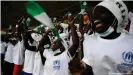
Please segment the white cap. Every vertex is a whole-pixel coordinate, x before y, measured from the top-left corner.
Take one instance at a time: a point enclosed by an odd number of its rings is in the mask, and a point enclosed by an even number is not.
[[[125,3],[120,0],[104,0],[104,1],[100,3],[94,8],[93,13],[94,15],[94,12],[97,6],[102,6],[108,9],[115,17],[118,21],[117,30],[118,33],[122,32],[125,28],[128,23],[128,10],[125,4],[123,4]]]

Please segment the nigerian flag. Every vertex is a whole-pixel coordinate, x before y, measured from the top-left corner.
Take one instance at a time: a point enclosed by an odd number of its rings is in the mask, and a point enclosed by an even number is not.
[[[9,24],[8,30],[11,30],[12,28],[11,24],[10,26]]]
[[[77,14],[75,18],[76,19],[80,17],[82,15],[83,15],[84,12],[87,8],[87,2],[83,1],[85,2],[81,1],[79,2],[80,4],[80,9],[81,9],[80,13]]]
[[[43,8],[37,3],[33,1],[30,1],[25,4],[26,5],[27,13],[29,14],[37,20],[43,24],[47,26],[51,29],[54,34],[56,34],[56,35],[60,41],[61,39],[56,28],[55,27],[52,22],[48,15],[46,13],[44,9],[43,11]]]
[[[85,2],[81,1],[80,2],[80,7],[81,11],[85,11],[87,8],[87,2],[83,1]]]
[[[31,19],[28,17],[26,21],[27,27],[30,23]]]
[[[42,24],[40,25],[33,29],[33,30],[40,31],[45,28],[45,25]]]
[[[72,15],[70,11],[66,14],[70,17]]]

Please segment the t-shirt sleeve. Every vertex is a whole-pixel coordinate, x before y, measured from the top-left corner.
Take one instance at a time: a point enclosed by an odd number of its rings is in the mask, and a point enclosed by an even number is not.
[[[84,40],[83,45],[83,54],[84,56],[82,60],[83,62],[90,66],[93,66],[93,58],[92,53],[88,45],[87,40]]]
[[[70,62],[72,59],[68,54],[68,51],[64,51],[66,52],[63,52],[62,56],[63,55],[62,57],[65,57],[66,61]]]
[[[45,49],[43,53],[43,56],[46,58],[50,55],[50,51],[47,49]]]

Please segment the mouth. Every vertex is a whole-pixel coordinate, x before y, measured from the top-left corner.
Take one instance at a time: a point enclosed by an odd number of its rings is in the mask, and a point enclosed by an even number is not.
[[[101,28],[103,25],[101,23],[96,25],[96,29],[99,28]]]

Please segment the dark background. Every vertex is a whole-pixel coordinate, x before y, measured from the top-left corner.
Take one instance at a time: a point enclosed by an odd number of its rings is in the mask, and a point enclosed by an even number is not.
[[[15,26],[15,24],[19,18],[23,15],[24,12],[26,12],[26,9],[24,5],[27,1],[1,1],[1,28],[3,29],[7,28],[10,23],[13,26]],[[63,16],[66,12],[70,11],[73,14],[78,14],[76,13],[80,12],[80,8],[79,1],[40,1],[36,2],[38,3],[46,10],[47,14],[51,17],[58,17],[58,18]],[[88,1],[87,4],[88,2],[88,7],[93,7],[101,1]],[[133,6],[133,1],[127,1],[125,2],[129,10],[131,10]],[[31,26],[35,26],[40,24],[39,22],[32,18],[31,22]]]

